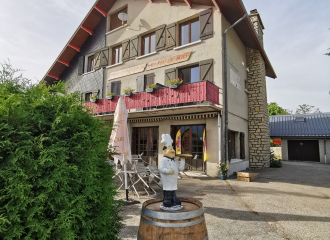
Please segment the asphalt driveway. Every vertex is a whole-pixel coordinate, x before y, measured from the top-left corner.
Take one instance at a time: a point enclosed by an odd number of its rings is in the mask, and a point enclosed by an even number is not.
[[[197,199],[203,203],[208,233],[210,240],[217,239],[330,239],[330,165],[311,162],[291,162],[283,161],[283,168],[254,171],[260,173],[260,178],[252,182],[241,182],[231,177],[226,182],[217,178],[201,177],[185,177],[178,181],[178,197],[188,197]],[[125,226],[121,234],[122,239],[136,239],[139,223],[141,208],[141,203],[125,206],[122,215],[124,219]],[[131,197],[143,202],[149,198],[162,197],[162,190],[153,185],[158,194],[149,197],[142,191],[139,199],[130,194]],[[120,191],[120,197],[124,197],[124,191]]]

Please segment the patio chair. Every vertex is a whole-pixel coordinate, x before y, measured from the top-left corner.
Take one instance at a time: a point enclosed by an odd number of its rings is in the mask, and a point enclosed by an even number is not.
[[[160,174],[160,172],[157,166],[155,165],[149,164],[148,167],[147,167],[150,172],[150,174],[152,177],[151,176],[152,181],[154,181],[162,190],[162,187],[157,183],[159,183],[161,179]]]
[[[149,182],[149,177],[150,177],[149,173],[143,163],[140,162],[135,165],[135,175],[131,178],[132,184],[131,186],[134,190],[137,196],[139,197],[138,193],[135,187],[136,184],[141,181],[143,184],[144,189],[148,195],[149,197],[149,192],[147,191],[147,187],[148,188],[154,192],[156,194],[155,190],[150,187]],[[148,178],[148,183],[143,179],[144,178]]]
[[[142,157],[144,153],[142,152],[141,154],[133,155],[132,156],[132,160],[138,160],[138,162],[144,162],[144,163],[146,167],[149,163],[145,161],[144,161]]]
[[[108,159],[110,160],[106,161],[107,162],[113,167],[115,174],[112,178],[118,177],[118,180],[119,178],[121,184],[117,190],[118,192],[119,190],[123,185],[124,184],[123,177],[124,177],[122,172],[120,167],[119,169],[118,166],[115,162],[114,164],[114,160],[112,160]]]

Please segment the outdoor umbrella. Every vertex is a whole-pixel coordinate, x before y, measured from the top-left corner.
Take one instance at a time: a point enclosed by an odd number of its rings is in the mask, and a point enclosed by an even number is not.
[[[128,113],[126,108],[125,101],[121,98],[119,98],[116,108],[114,116],[114,120],[113,129],[110,137],[109,148],[113,147],[115,151],[120,155],[114,155],[114,161],[117,165],[118,159],[124,167],[125,183],[126,195],[126,199],[128,202],[128,194],[126,164],[128,160],[131,164],[131,150],[129,140],[127,121]]]

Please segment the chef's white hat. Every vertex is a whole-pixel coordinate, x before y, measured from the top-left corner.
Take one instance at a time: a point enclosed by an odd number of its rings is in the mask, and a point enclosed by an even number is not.
[[[162,138],[161,143],[165,145],[163,146],[169,147],[167,146],[172,146],[173,141],[170,135],[168,134],[162,134]]]

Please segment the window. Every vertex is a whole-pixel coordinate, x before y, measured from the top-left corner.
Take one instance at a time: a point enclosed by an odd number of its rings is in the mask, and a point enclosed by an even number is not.
[[[155,32],[148,34],[142,37],[142,55],[144,55],[155,52]]]
[[[94,55],[92,55],[88,57],[88,62],[87,65],[88,63],[87,68],[87,72],[93,71],[94,69]]]
[[[90,101],[90,98],[92,94],[92,92],[89,92],[85,94],[85,101]]]
[[[179,78],[181,78],[183,81],[183,83],[188,83],[199,82],[200,75],[199,72],[199,65],[193,65],[195,66],[191,66],[184,68],[182,68],[178,70]]]
[[[122,62],[122,45],[115,47],[113,47],[112,54],[112,64],[117,64]]]
[[[193,19],[195,20],[191,20],[180,25],[180,44],[181,46],[184,45],[200,40],[200,36],[199,38],[200,32],[199,19]]]
[[[110,31],[111,31],[117,28],[122,26],[123,25],[127,24],[127,21],[122,22],[118,17],[118,14],[121,13],[126,13],[127,15],[127,7],[123,9],[114,13],[110,16]]]

